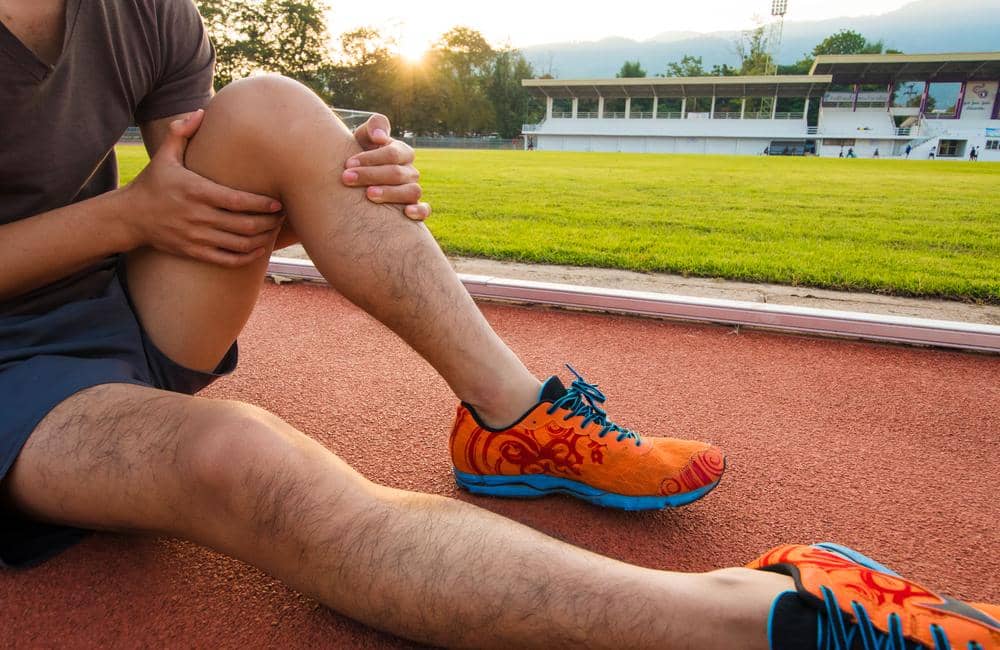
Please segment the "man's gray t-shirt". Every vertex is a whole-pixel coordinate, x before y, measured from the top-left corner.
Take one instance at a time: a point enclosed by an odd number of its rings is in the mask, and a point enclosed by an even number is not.
[[[118,175],[114,146],[128,126],[203,108],[211,98],[214,54],[193,0],[66,0],[66,24],[63,52],[54,67],[43,62],[0,22],[0,225],[88,199],[118,187]],[[28,300],[38,291],[0,305],[0,316]]]

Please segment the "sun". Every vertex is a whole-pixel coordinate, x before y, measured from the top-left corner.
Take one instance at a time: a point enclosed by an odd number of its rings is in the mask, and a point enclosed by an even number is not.
[[[397,45],[397,49],[400,55],[407,61],[411,63],[419,63],[424,57],[429,49],[429,43],[418,39],[404,37],[400,39]]]

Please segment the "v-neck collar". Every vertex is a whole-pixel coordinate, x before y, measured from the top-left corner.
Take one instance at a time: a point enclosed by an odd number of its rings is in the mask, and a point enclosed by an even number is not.
[[[68,50],[81,6],[81,0],[66,0],[65,14],[64,35],[61,52],[55,64],[50,65],[42,60],[0,21],[0,49],[10,55],[13,60],[39,81],[43,80],[56,69],[65,57]]]

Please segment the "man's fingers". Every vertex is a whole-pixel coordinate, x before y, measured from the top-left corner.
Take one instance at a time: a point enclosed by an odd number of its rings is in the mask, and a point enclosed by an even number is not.
[[[266,253],[266,249],[262,247],[246,254],[236,253],[208,246],[198,246],[190,252],[191,257],[220,266],[230,268],[237,268],[245,266],[253,262],[261,257]]]
[[[412,220],[417,221],[423,221],[430,217],[431,211],[431,207],[429,203],[422,202],[406,206],[404,210],[405,215]]]
[[[345,185],[352,187],[362,187],[378,185],[399,185],[418,182],[420,174],[412,165],[405,166],[395,165],[384,165],[376,167],[368,167],[345,170],[342,175],[342,180]]]
[[[380,114],[373,114],[367,121],[356,129],[354,133],[357,142],[365,151],[383,146],[391,141],[391,127],[388,118]]]
[[[183,117],[170,123],[170,131],[174,134],[178,135],[186,139],[192,138],[202,124],[204,116],[204,110],[200,109],[193,112],[189,113]]]
[[[184,156],[189,140],[197,131],[203,121],[204,111],[198,110],[170,123],[166,136],[157,153],[158,156],[164,156],[179,164],[183,164]]]
[[[413,163],[415,159],[415,152],[409,145],[397,140],[386,146],[356,154],[346,161],[345,168],[350,169],[356,169],[360,167],[366,167],[388,165],[408,165]]]
[[[208,234],[204,243],[216,248],[233,253],[244,254],[249,254],[260,248],[267,248],[272,245],[277,234],[276,230],[253,236],[245,236],[237,235],[227,232],[214,230]]]
[[[279,212],[282,208],[281,203],[275,199],[265,196],[241,191],[223,186],[204,179],[197,192],[197,197],[206,202],[209,206],[239,213],[258,213],[265,214]]]
[[[284,219],[282,215],[243,214],[235,213],[224,210],[215,210],[211,213],[208,223],[213,229],[247,237],[264,234],[273,231],[282,225]]]
[[[417,183],[408,183],[408,184],[385,186],[375,186],[367,188],[366,193],[366,197],[373,202],[405,205],[414,204],[418,202],[422,195],[422,187]]]

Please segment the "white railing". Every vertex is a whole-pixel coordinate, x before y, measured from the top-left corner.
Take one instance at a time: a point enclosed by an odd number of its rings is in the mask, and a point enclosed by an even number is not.
[[[772,119],[779,120],[799,120],[804,119],[805,116],[803,112],[794,112],[780,111],[773,114],[767,111],[760,111],[758,112],[746,112],[744,119],[749,119],[768,120]]]
[[[916,131],[915,127],[896,127],[894,133],[897,136],[909,136],[916,135],[915,131]]]
[[[817,135],[819,132],[819,127],[817,126],[807,126],[807,135]]]
[[[658,112],[656,116],[657,119],[683,119],[683,113],[679,112]]]
[[[627,113],[623,112],[604,112],[604,119],[625,119]]]
[[[542,124],[522,124],[522,132],[525,133],[536,132],[541,128]]]
[[[640,112],[634,111],[630,113],[630,119],[653,119],[653,112]]]
[[[572,112],[552,112],[552,119],[571,119],[573,116]]]
[[[713,119],[742,119],[740,111],[722,111],[714,113]]]
[[[601,116],[598,112],[594,111],[595,112],[578,112],[577,117],[579,119],[597,119]]]

